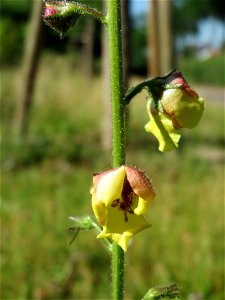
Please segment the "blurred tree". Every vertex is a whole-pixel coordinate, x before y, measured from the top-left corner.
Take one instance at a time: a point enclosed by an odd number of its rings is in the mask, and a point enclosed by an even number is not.
[[[73,58],[74,65],[80,68],[84,71],[84,76],[90,79],[95,72],[99,72],[99,66],[98,61],[100,57],[101,53],[101,34],[102,36],[101,24],[97,20],[87,17],[81,16],[75,26],[68,31],[65,37],[67,40],[63,39],[63,44],[67,44],[66,51],[70,53]],[[102,12],[102,0],[94,1],[82,1],[81,2],[90,6]]]
[[[199,21],[208,17],[212,16],[224,22],[225,13],[225,4],[224,0],[206,0],[202,1],[190,0],[173,0],[174,12],[174,19],[173,17],[174,25],[174,29],[175,33],[179,35],[188,33],[192,32],[193,33],[197,32],[198,26],[197,26]]]
[[[156,76],[160,74],[160,43],[159,36],[160,38],[159,23],[159,15],[158,11],[159,9],[159,5],[158,0],[151,0],[149,3],[149,11],[148,26],[149,30],[148,35],[148,51],[151,55],[148,55],[148,74],[152,76]],[[163,50],[164,52],[164,47]]]
[[[149,68],[148,73],[152,76],[156,76],[160,74],[164,74],[169,72],[174,66],[174,56],[173,52],[174,46],[172,30],[172,0],[157,1],[159,0],[151,0],[149,7],[150,11],[149,12],[150,17],[148,23],[149,32],[148,35],[148,43],[149,51],[150,55],[148,55],[148,66]]]
[[[95,20],[91,18],[87,18],[85,19],[86,23],[85,27],[82,33],[83,51],[83,65],[84,73],[85,77],[89,80],[91,79],[93,75],[94,61],[94,36],[95,24]]]
[[[94,71],[94,61],[95,57],[100,55],[100,48],[101,30],[98,30],[99,22],[94,19],[90,17],[86,17],[88,18],[83,18],[83,28],[81,28],[80,33],[81,33],[82,49],[81,48],[83,59],[83,65],[84,73],[87,79],[91,79],[93,75]],[[92,0],[90,3],[90,0],[83,0],[79,2],[81,2],[94,8],[100,11],[102,11],[102,0]],[[77,31],[77,28],[74,29]]]
[[[163,1],[153,0],[148,3],[153,7],[149,9],[148,32],[148,36],[147,41],[155,46],[147,52],[147,56],[142,54],[145,53],[146,42],[143,43],[143,38],[145,35],[146,26],[140,26],[141,23],[139,22],[137,16],[134,23],[134,27],[132,31],[132,49],[135,49],[135,54],[138,52],[139,61],[136,63],[136,54],[132,56],[132,66],[137,70],[136,64],[141,72],[145,72],[144,64],[147,64],[147,57],[149,60],[148,67],[149,73],[151,68],[151,75],[167,72],[175,64],[174,59],[175,58],[174,51],[175,50],[173,46],[175,38],[180,35],[184,36],[190,33],[196,33],[198,29],[198,23],[202,20],[208,17],[213,16],[218,19],[224,21],[225,2],[221,0],[216,1],[210,0],[201,1],[189,0],[177,0]],[[160,58],[160,51],[163,47],[163,57]],[[150,60],[151,55],[154,59]],[[167,44],[171,44],[170,48]],[[140,18],[144,19],[141,15]],[[157,65],[159,62],[160,66]],[[170,53],[167,50],[169,49]]]
[[[31,17],[30,26],[26,41],[26,45],[24,55],[22,75],[24,79],[23,80],[23,85],[21,88],[21,99],[18,103],[16,114],[15,125],[15,135],[16,139],[18,139],[26,136],[26,134],[28,127],[28,121],[30,109],[32,101],[33,92],[34,86],[40,54],[40,46],[42,22],[41,23],[42,15],[42,8],[43,2],[40,0],[34,0],[33,5]]]
[[[175,63],[174,56],[174,42],[172,28],[172,0],[166,0],[162,1],[158,1],[158,14],[159,38],[159,42],[160,48],[159,46],[160,62],[160,74],[164,74],[169,72],[171,69],[175,67],[174,64]]]
[[[102,79],[103,91],[102,95],[103,107],[102,130],[101,140],[103,149],[107,152],[111,151],[112,145],[111,126],[111,104],[110,97],[111,99],[110,84],[110,79],[109,60],[108,39],[108,35],[106,26],[103,25],[102,28],[103,32],[102,37]],[[107,0],[103,0],[104,8],[105,13],[107,10]]]
[[[130,0],[125,0],[121,1],[121,17],[122,37],[122,44],[123,64],[123,81],[125,91],[128,88],[129,84],[130,63],[130,25],[131,21],[130,16]],[[127,106],[125,111],[126,117],[126,121],[128,124],[129,114],[129,107]],[[128,126],[125,126],[126,130],[128,130]]]
[[[146,16],[145,14],[142,14],[138,16],[131,16],[130,33],[130,69],[132,72],[142,74],[147,72],[147,47],[146,43],[147,39]]]
[[[121,14],[122,14],[121,18],[122,26],[122,41],[123,61],[123,67],[124,87],[127,88],[128,86],[129,75],[130,69],[130,20],[129,8],[130,2],[129,0],[124,0],[122,1],[121,2]]]

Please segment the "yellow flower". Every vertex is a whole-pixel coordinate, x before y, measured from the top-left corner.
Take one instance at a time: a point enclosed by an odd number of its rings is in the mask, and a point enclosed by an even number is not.
[[[181,136],[178,130],[174,128],[172,120],[168,116],[153,108],[154,104],[153,100],[151,99],[150,98],[147,105],[147,109],[149,114],[150,120],[145,126],[145,130],[148,132],[152,133],[156,137],[159,142],[159,151],[164,152],[172,150],[178,147],[178,143]]]
[[[144,174],[144,173],[128,166],[121,166],[121,167],[98,174],[93,177],[93,186],[91,190],[92,198],[92,207],[95,215],[100,224],[103,228],[102,232],[96,237],[101,238],[109,238],[115,242],[125,251],[127,251],[127,246],[130,239],[138,232],[150,226],[143,216],[148,211],[151,201],[155,198],[155,193],[150,182]]]
[[[159,150],[163,152],[165,151],[169,151],[177,147],[181,135],[179,128],[192,128],[196,126],[202,116],[204,108],[204,100],[198,96],[196,92],[192,90],[180,72],[176,71],[167,76],[163,82],[163,76],[161,79],[162,82],[160,98],[156,99],[157,104],[151,98],[148,103],[148,110],[150,121],[145,126],[146,131],[152,133],[159,140]]]

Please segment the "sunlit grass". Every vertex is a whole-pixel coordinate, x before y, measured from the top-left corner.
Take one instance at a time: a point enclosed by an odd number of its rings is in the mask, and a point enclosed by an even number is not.
[[[91,186],[92,173],[110,167],[110,155],[104,154],[100,146],[101,137],[102,89],[100,77],[96,77],[88,84],[80,73],[73,70],[70,63],[62,57],[47,57],[42,58],[32,109],[27,145],[14,145],[10,139],[10,135],[19,85],[19,73],[12,70],[3,74],[4,86],[2,94],[5,115],[2,119],[2,131],[3,135],[2,148],[2,199],[1,214],[3,226],[1,234],[2,246],[2,273],[1,292],[3,299],[73,299],[109,299],[110,287],[110,258],[92,231],[79,234],[73,245],[69,244],[73,234],[67,230],[71,225],[67,216],[92,214],[91,210],[89,190]],[[152,178],[157,197],[148,216],[153,227],[135,236],[127,255],[126,284],[127,299],[140,299],[150,287],[176,282],[181,289],[184,300],[190,293],[200,293],[204,299],[222,299],[223,287],[223,235],[224,226],[223,205],[224,191],[223,112],[220,106],[206,102],[206,110],[202,120],[196,129],[183,131],[181,148],[173,153],[163,154],[157,151],[157,141],[142,129],[149,118],[145,108],[145,94],[143,93],[133,100],[129,116],[128,149],[127,162],[142,169]]]

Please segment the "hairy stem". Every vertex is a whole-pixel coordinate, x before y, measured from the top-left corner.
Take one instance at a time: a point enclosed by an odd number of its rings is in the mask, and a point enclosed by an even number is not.
[[[111,86],[112,108],[112,115],[113,153],[113,166],[116,167],[121,165],[125,163],[125,142],[124,144],[125,137],[124,133],[125,119],[125,106],[124,95],[123,80],[122,57],[121,25],[120,8],[120,0],[108,0],[108,23],[109,41],[110,63],[110,82]]]
[[[144,89],[145,89],[149,92],[148,93],[152,94],[153,98],[158,97],[160,98],[161,94],[160,95],[162,87],[164,84],[165,86],[165,82],[168,77],[172,75],[176,70],[174,69],[167,74],[163,76],[161,76],[149,78],[133,87],[131,87],[126,91],[125,96],[125,102],[127,106],[132,99],[133,98]]]
[[[125,164],[125,105],[123,81],[122,56],[121,26],[121,15],[120,0],[108,0],[108,17],[107,21],[108,25],[110,59],[110,82],[111,86],[112,108],[112,134],[113,152],[112,150],[113,166],[116,167]],[[112,250],[112,299],[117,300],[123,300],[124,280],[124,252],[121,247],[114,243]]]

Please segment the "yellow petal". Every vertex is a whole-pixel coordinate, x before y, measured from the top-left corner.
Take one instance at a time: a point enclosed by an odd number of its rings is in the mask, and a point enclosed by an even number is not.
[[[125,168],[126,167],[122,166],[110,172],[109,172],[100,178],[98,185],[96,189],[96,193],[94,198],[94,202],[100,202],[105,204],[105,206],[111,205],[113,200],[118,199],[122,196],[121,195],[123,187],[125,175]]]
[[[144,198],[139,197],[137,201],[138,202],[137,206],[134,210],[134,212],[136,215],[140,215],[146,213],[148,210],[150,206],[150,204],[151,202],[147,200],[142,199]]]
[[[158,112],[158,113],[150,115],[150,122],[149,122],[145,125],[145,129],[146,131],[151,133],[158,139],[159,143],[159,151],[164,152],[172,150],[178,147],[178,143],[181,135],[180,135],[178,130],[176,130],[173,126],[172,120],[168,117],[160,112]]]
[[[95,200],[94,202],[94,196],[92,196],[92,207],[94,214],[96,218],[99,222],[102,227],[105,223],[105,221],[107,217],[108,212],[106,206],[102,203],[97,203],[97,205]]]
[[[104,226],[103,227],[103,231],[96,237],[101,238],[109,238],[116,242],[126,253],[129,240],[138,232],[146,228],[150,227],[150,224],[146,221],[142,215],[138,216],[139,215],[127,213],[127,221],[125,221],[125,216],[123,211],[116,207],[108,207],[108,213],[106,221]]]

